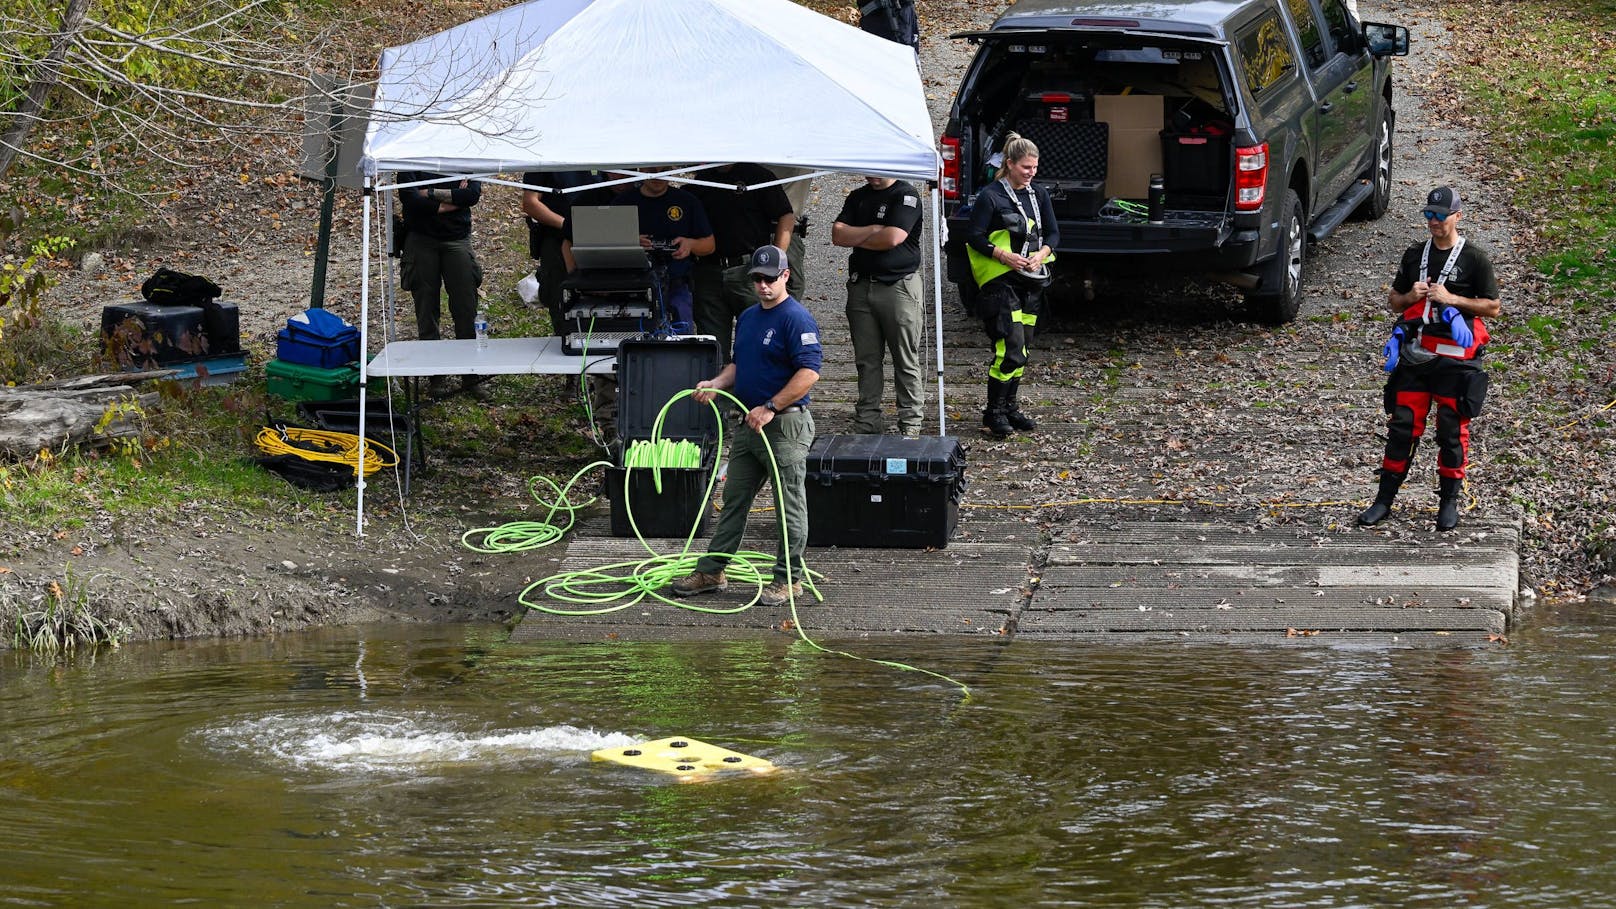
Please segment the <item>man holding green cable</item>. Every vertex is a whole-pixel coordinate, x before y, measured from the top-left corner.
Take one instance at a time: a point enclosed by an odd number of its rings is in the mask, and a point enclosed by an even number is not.
[[[801,596],[806,569],[802,559],[808,533],[806,490],[807,455],[816,431],[809,409],[810,391],[819,378],[823,359],[818,327],[811,313],[785,290],[789,271],[785,250],[767,245],[753,252],[748,270],[758,303],[742,312],[736,324],[732,361],[714,378],[698,382],[693,398],[702,404],[713,400],[718,390],[730,390],[748,410],[732,440],[722,510],[708,553],[699,560],[691,574],[674,582],[671,590],[679,598],[726,589],[726,566],[739,547],[751,506],[760,487],[774,478],[773,464],[779,469],[775,495],[783,529],[770,582],[758,598],[764,606],[781,606]]]

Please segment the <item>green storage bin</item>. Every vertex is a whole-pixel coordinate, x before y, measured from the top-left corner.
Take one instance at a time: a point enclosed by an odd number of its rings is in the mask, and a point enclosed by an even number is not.
[[[359,384],[359,367],[353,364],[324,368],[294,363],[275,359],[265,365],[267,391],[291,402],[345,400],[357,397]]]

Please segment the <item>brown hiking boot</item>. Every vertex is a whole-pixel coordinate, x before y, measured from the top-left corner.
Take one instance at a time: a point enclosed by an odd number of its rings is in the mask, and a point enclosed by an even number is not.
[[[674,581],[671,589],[675,596],[684,597],[724,590],[727,586],[725,571],[721,570],[715,573],[708,573],[700,571],[695,571],[683,578]]]
[[[800,581],[787,585],[784,581],[776,579],[762,590],[758,600],[762,605],[772,607],[785,605],[795,599],[801,599],[803,595],[803,587]]]

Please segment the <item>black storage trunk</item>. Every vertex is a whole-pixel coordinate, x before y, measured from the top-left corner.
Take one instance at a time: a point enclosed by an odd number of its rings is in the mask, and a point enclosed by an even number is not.
[[[807,470],[808,545],[877,548],[945,548],[955,529],[965,481],[965,456],[958,439],[948,436],[909,438],[887,435],[833,435],[818,437],[808,453]]]
[[[109,305],[103,308],[101,332],[104,342],[116,342],[121,349],[112,351],[123,362],[138,365],[149,361],[164,365],[239,352],[239,314],[235,303],[215,302],[207,309],[195,306],[153,304],[145,301],[136,302]],[[138,320],[139,329],[118,329],[129,319]]]
[[[1012,128],[1025,138],[1032,140],[1040,149],[1040,183],[1055,180],[1105,180],[1108,171],[1109,123],[1087,119],[1054,120],[1039,118],[1018,121]]]
[[[1174,207],[1173,199],[1185,197],[1225,197],[1232,178],[1233,164],[1230,154],[1230,140],[1228,136],[1209,133],[1183,133],[1165,130],[1162,134],[1164,183],[1169,202],[1169,208]]]
[[[411,413],[392,410],[386,399],[368,398],[364,409],[366,438],[394,449],[401,459],[405,456],[410,436],[415,426]],[[360,409],[358,399],[300,401],[296,408],[303,419],[329,431],[358,434]]]
[[[649,468],[628,469],[622,465],[624,449],[635,440],[649,440],[658,414],[674,395],[718,374],[721,365],[717,340],[691,338],[674,340],[624,340],[617,350],[619,452],[616,465],[607,469],[606,491],[611,500],[610,523],[614,537],[635,537],[635,523],[640,537],[685,538],[696,524],[696,535],[706,535],[711,511],[705,495],[717,459],[716,442],[718,427],[712,408],[687,396],[671,407],[661,429],[663,439],[695,441],[703,447],[700,469],[665,468],[660,471],[662,491],[656,491],[656,471]],[[631,502],[634,525],[628,519]]]
[[[1105,201],[1103,179],[1081,180],[1035,180],[1048,190],[1055,216],[1060,219],[1086,220],[1095,217]]]

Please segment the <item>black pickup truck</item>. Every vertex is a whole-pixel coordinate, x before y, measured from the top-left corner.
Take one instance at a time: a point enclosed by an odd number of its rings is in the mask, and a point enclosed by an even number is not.
[[[968,203],[994,176],[1005,135],[1012,130],[1034,141],[1041,151],[1037,182],[1050,189],[1061,228],[1056,272],[1079,278],[1090,292],[1094,272],[1191,272],[1241,286],[1257,318],[1284,323],[1297,315],[1307,243],[1324,238],[1355,211],[1376,219],[1387,210],[1390,191],[1394,118],[1389,57],[1408,53],[1409,33],[1401,26],[1358,22],[1344,0],[1019,0],[984,31],[956,34],[980,45],[954,100],[941,144],[949,274],[968,302],[974,295],[963,243]]]

